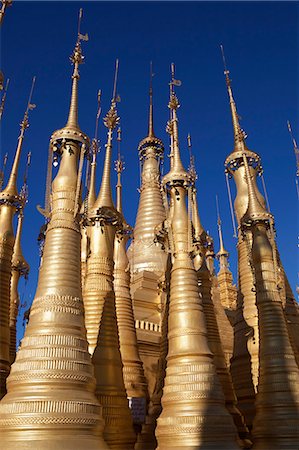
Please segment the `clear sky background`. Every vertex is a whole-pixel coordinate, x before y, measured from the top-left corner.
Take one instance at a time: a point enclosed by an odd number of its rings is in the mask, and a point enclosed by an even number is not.
[[[37,237],[44,219],[36,210],[36,204],[44,205],[44,199],[48,146],[51,133],[66,123],[70,93],[72,68],[69,61],[76,39],[78,10],[82,6],[84,10],[81,32],[89,34],[89,42],[82,44],[86,63],[80,67],[79,122],[82,130],[93,138],[97,101],[97,89],[102,88],[102,109],[104,115],[110,107],[115,59],[120,58],[118,91],[122,100],[118,107],[123,133],[122,150],[126,163],[123,179],[123,191],[124,211],[128,222],[133,225],[138,204],[139,170],[137,147],[147,130],[149,62],[153,61],[155,75],[154,80],[155,133],[164,141],[167,155],[169,140],[164,128],[169,117],[168,100],[171,61],[176,63],[176,77],[183,81],[177,92],[181,105],[179,112],[179,129],[182,160],[188,166],[187,133],[191,133],[198,174],[198,196],[201,219],[204,226],[214,236],[216,252],[218,248],[215,197],[218,193],[226,248],[230,251],[231,268],[236,281],[236,241],[233,237],[224,173],[224,160],[233,148],[233,139],[230,112],[219,45],[224,45],[238,111],[242,118],[242,126],[248,134],[247,146],[261,155],[271,209],[276,219],[277,237],[281,258],[294,290],[297,281],[298,263],[297,237],[298,231],[298,204],[295,186],[295,158],[286,125],[289,118],[298,141],[298,3],[290,2],[15,2],[7,11],[1,31],[1,67],[5,75],[11,80],[1,127],[1,165],[5,151],[9,153],[8,169],[10,169],[33,75],[37,76],[33,101],[38,107],[30,113],[30,127],[26,133],[20,174],[23,174],[27,151],[32,150],[32,162],[29,174],[29,202],[26,207],[22,242],[24,254],[31,267],[28,284],[20,283],[21,298],[29,306],[34,296],[38,275],[39,255]],[[98,160],[98,185],[101,176],[106,130],[101,121],[99,131],[102,147]],[[112,174],[112,184],[116,185],[116,173]],[[165,174],[168,169],[168,157],[165,161]],[[234,196],[235,188],[233,180],[231,185]],[[116,144],[113,153],[116,159]],[[21,322],[18,331],[22,334]]]

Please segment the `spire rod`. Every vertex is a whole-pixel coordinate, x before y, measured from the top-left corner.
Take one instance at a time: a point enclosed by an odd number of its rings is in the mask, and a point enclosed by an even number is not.
[[[149,97],[149,118],[148,133],[148,137],[154,137],[153,116],[153,75],[154,77],[153,70],[153,65],[151,60],[150,65],[150,78]]]
[[[218,254],[220,256],[224,255],[228,255],[228,252],[225,250],[223,241],[222,228],[222,224],[220,216],[219,206],[218,199],[218,195],[216,195],[216,203],[217,217],[217,221],[219,238],[220,248]]]
[[[189,132],[187,136],[187,141],[189,153],[189,162],[190,160],[189,168],[189,172],[191,176],[193,184],[194,184],[197,178],[197,176],[195,166],[195,159],[193,154],[192,153],[192,147],[191,136]]]
[[[119,118],[117,114],[116,106],[117,98],[116,91],[117,93],[117,82],[119,63],[119,59],[116,60],[114,77],[113,96],[111,102],[111,107],[104,119],[104,125],[108,128],[108,133],[106,147],[106,153],[105,158],[102,178],[100,190],[94,206],[95,211],[100,207],[106,206],[107,207],[114,208],[112,196],[111,183],[111,173],[110,175],[111,167],[112,141],[113,131],[119,122]]]
[[[74,69],[72,77],[72,88],[71,99],[68,118],[67,122],[66,127],[69,127],[79,129],[78,118],[78,81],[80,77],[79,72],[79,65],[83,63],[84,57],[82,53],[81,44],[81,40],[88,41],[88,34],[82,35],[80,31],[81,23],[83,12],[82,8],[80,8],[78,22],[78,32],[76,44],[73,52],[70,58],[71,61],[74,66]]]
[[[180,105],[177,97],[174,90],[174,86],[181,86],[181,81],[176,79],[175,78],[175,67],[174,63],[171,63],[171,82],[169,83],[170,87],[170,99],[168,107],[169,107],[172,113],[171,115],[172,119],[173,143],[173,169],[177,171],[184,172],[185,174],[185,170],[182,163],[180,155],[178,136],[178,127],[177,110]]]
[[[117,131],[118,151],[118,158],[115,162],[115,169],[117,173],[116,197],[116,207],[117,211],[121,213],[122,211],[122,188],[121,175],[125,167],[124,168],[124,163],[122,159],[120,150],[121,138],[122,129],[119,127]]]
[[[1,121],[4,109],[6,98],[8,88],[10,80],[9,77],[6,82],[5,88],[2,96],[0,108],[0,121]]]
[[[4,180],[5,170],[8,158],[8,154],[7,152],[4,156],[3,161],[2,168],[0,172],[0,192],[2,189]]]
[[[287,121],[287,124],[288,128],[291,138],[296,159],[296,184],[298,200],[299,200],[299,188],[298,184],[299,174],[299,149],[296,141],[293,134],[291,126],[289,121]]]
[[[18,170],[23,142],[25,131],[29,126],[28,114],[30,110],[32,110],[37,106],[31,102],[36,79],[35,75],[33,78],[29,96],[26,110],[22,121],[20,125],[20,134],[18,138],[18,143],[11,172],[8,183],[4,191],[9,194],[17,196],[18,195],[17,186],[17,178]]]
[[[113,93],[112,102],[116,103],[117,99],[116,97],[117,93],[117,83],[118,77],[119,61],[120,60],[116,59],[115,71],[114,80]]]
[[[223,45],[220,45],[222,56],[224,68],[224,72],[230,103],[234,135],[235,147],[234,151],[238,151],[246,148],[245,141],[247,136],[245,132],[241,129],[239,121],[239,117],[237,111],[235,101],[233,97],[232,89],[231,84],[231,80],[229,77],[229,71],[227,68]]]

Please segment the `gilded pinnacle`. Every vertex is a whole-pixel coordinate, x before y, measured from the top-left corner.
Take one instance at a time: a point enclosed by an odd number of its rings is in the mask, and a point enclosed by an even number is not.
[[[231,84],[231,81],[229,77],[229,70],[227,70],[223,47],[221,44],[221,50],[223,59],[224,67],[224,71],[226,82],[229,98],[231,110],[234,135],[235,147],[234,152],[247,150],[246,143],[245,145],[245,140],[247,136],[245,132],[241,128],[239,122],[239,117],[237,111],[235,102],[233,96]]]
[[[114,130],[115,128],[119,123],[120,118],[117,116],[116,105],[115,101],[113,100],[110,108],[104,119],[104,125],[110,130]]]
[[[81,40],[88,41],[88,35],[82,35],[80,32],[80,26],[82,15],[82,9],[80,9],[79,18],[78,31],[78,35],[76,44],[73,52],[70,58],[71,61],[74,66],[74,70],[72,76],[72,84],[71,97],[68,118],[67,122],[64,128],[61,129],[54,132],[51,138],[52,143],[66,139],[72,139],[83,144],[87,144],[86,147],[88,147],[89,141],[87,136],[83,134],[80,128],[78,121],[78,82],[80,77],[79,72],[79,65],[83,63],[84,57],[82,53],[81,44]]]
[[[172,63],[172,80],[170,83],[170,100],[168,106],[171,111],[171,128],[169,127],[169,131],[173,132],[170,134],[171,140],[171,169],[167,175],[163,179],[163,184],[172,183],[185,183],[189,184],[191,180],[190,174],[184,169],[181,159],[179,146],[178,129],[177,109],[180,107],[179,102],[174,92],[174,85],[178,86],[182,85],[181,84],[180,80],[174,80],[174,66]]]

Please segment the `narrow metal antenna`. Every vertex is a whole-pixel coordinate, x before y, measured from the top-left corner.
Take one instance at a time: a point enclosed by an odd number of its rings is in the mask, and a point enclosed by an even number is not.
[[[2,96],[0,108],[0,121],[1,121],[4,109],[6,98],[8,88],[10,79],[8,78],[6,82],[5,88]]]
[[[296,141],[293,135],[291,126],[289,121],[287,121],[287,124],[290,135],[292,140],[293,146],[294,151],[296,159],[296,186],[298,201],[299,199],[299,182],[298,184],[299,176],[299,149]]]
[[[218,196],[216,193],[216,203],[217,219],[217,223],[219,227],[221,224],[221,222],[219,208]]]
[[[113,93],[112,101],[116,102],[117,100],[116,95],[117,83],[118,75],[119,61],[120,60],[116,59],[115,70],[114,82]]]
[[[2,189],[4,181],[5,169],[7,164],[8,158],[8,154],[7,152],[4,156],[2,168],[0,171],[0,192]]]
[[[31,90],[30,91],[27,107],[25,114],[27,115],[29,110],[33,110],[36,106],[35,104],[31,103],[34,87],[35,86],[36,76],[34,76],[32,80]]]

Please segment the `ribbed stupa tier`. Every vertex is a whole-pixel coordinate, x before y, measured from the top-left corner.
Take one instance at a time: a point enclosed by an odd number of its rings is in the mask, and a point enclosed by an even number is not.
[[[144,374],[142,362],[139,355],[132,302],[130,291],[130,277],[129,262],[126,253],[126,237],[117,236],[115,240],[114,255],[114,285],[116,308],[117,319],[120,348],[123,366],[123,374],[126,391],[128,397],[142,397],[146,399],[148,396],[147,383]]]
[[[237,399],[234,390],[230,373],[227,366],[222,346],[213,302],[211,294],[212,288],[211,276],[204,259],[201,268],[197,271],[198,277],[199,290],[201,297],[206,322],[209,348],[210,348],[214,356],[214,362],[221,386],[224,394],[226,407],[232,416],[241,440],[243,441],[248,438],[248,430],[241,414],[237,407]]]
[[[112,237],[109,228],[105,225],[100,226],[99,221],[93,226],[89,227],[90,242],[89,247],[90,254],[87,263],[86,274],[83,294],[85,314],[85,321],[87,332],[87,338],[89,345],[89,351],[92,356],[97,343],[99,330],[105,298],[110,294],[112,289],[111,280],[109,280],[113,273],[113,259],[111,255],[111,250],[113,246],[114,233]]]
[[[11,288],[10,295],[10,313],[9,317],[10,337],[10,360],[11,364],[14,362],[16,353],[16,330],[17,318],[19,310],[19,300],[18,285],[20,277],[23,276],[27,277],[29,270],[29,266],[24,257],[22,252],[21,245],[21,237],[23,221],[23,209],[19,213],[18,222],[12,260]]]
[[[299,332],[298,334],[299,326],[299,305],[295,298],[289,283],[288,279],[281,262],[279,255],[277,250],[277,256],[279,268],[281,275],[283,283],[283,289],[280,290],[280,295],[282,299],[283,306],[290,339],[293,349],[295,357],[298,366],[299,368]]]
[[[128,256],[130,263],[131,275],[144,271],[154,272],[159,276],[164,275],[167,255],[161,248],[160,244],[155,243],[155,228],[165,220],[165,211],[161,191],[160,178],[160,174],[157,157],[157,152],[154,144],[146,146],[142,175],[142,181],[140,191],[140,198],[136,221],[134,229],[134,239],[128,250]]]
[[[52,210],[46,236],[42,265],[40,271],[37,292],[31,308],[30,318],[21,347],[14,362],[7,384],[8,392],[0,404],[0,418],[2,445],[7,450],[34,448],[52,450],[62,449],[66,450],[107,449],[101,436],[103,425],[101,414],[101,407],[95,397],[95,380],[86,340],[80,282],[80,231],[78,222],[74,217],[79,145],[69,140],[62,148],[63,155],[58,173],[52,185]]]
[[[165,306],[163,313],[161,329],[161,333],[160,354],[158,363],[155,387],[149,404],[148,411],[145,422],[142,427],[141,433],[138,434],[134,450],[155,450],[157,446],[157,443],[155,435],[155,431],[157,423],[157,419],[161,413],[162,409],[161,400],[163,392],[164,383],[166,372],[166,361],[168,350],[168,328],[169,306],[170,271],[171,267],[170,257],[169,255],[166,273],[166,289],[167,293],[166,297]]]
[[[249,264],[248,249],[245,241],[239,235],[239,240],[237,245],[238,253],[238,261],[239,287],[237,301],[237,307],[235,315],[234,334],[234,347],[233,356],[231,360],[231,372],[240,410],[244,416],[247,425],[251,430],[255,409],[254,404],[258,381],[259,359],[259,346],[258,321],[256,303],[256,295],[252,288],[254,282],[251,268]]]
[[[260,362],[258,392],[256,398],[256,415],[254,420],[252,432],[255,450],[270,450],[297,449],[299,440],[299,372],[290,341],[281,302],[277,288],[273,258],[273,250],[268,238],[265,223],[253,224],[252,261],[253,259],[256,287],[259,327],[259,342]]]
[[[98,344],[93,354],[92,361],[95,369],[96,383],[96,394],[103,407],[103,416],[105,420],[104,437],[111,450],[133,450],[136,438],[133,428],[132,418],[128,403],[122,372],[122,364],[119,343],[114,292],[112,289],[105,299],[99,333]],[[111,276],[109,281],[113,284],[113,277]]]
[[[175,245],[173,266],[171,271],[170,290],[170,299],[168,329],[168,344],[167,367],[162,399],[162,412],[157,422],[156,436],[159,450],[190,449],[238,449],[237,434],[231,417],[225,407],[225,402],[221,387],[217,376],[212,354],[209,348],[207,332],[202,304],[199,296],[197,275],[187,249],[188,237],[188,217],[185,201],[185,188],[175,185],[171,190],[174,208],[171,227]],[[170,179],[173,174],[169,173],[166,177]]]
[[[9,353],[10,349],[10,334],[9,321],[10,299],[11,267],[11,260],[13,252],[14,240],[13,226],[12,225],[15,209],[9,205],[2,204],[0,207],[0,290],[1,294],[0,311],[0,399],[6,394],[6,379],[10,370],[10,357]]]
[[[10,351],[9,349],[10,357],[10,361],[11,365],[14,362],[16,354],[16,326],[19,307],[19,301],[18,284],[21,276],[20,272],[16,270],[12,270],[11,276],[10,297],[10,312],[9,317],[10,339]]]
[[[6,379],[10,370],[10,330],[9,323],[11,272],[12,268],[12,260],[14,244],[13,217],[20,203],[20,199],[18,195],[17,182],[18,171],[25,131],[28,126],[28,110],[26,110],[23,121],[21,123],[20,133],[17,147],[9,179],[7,185],[4,190],[0,192],[0,291],[1,295],[0,308],[0,400],[6,392]]]

